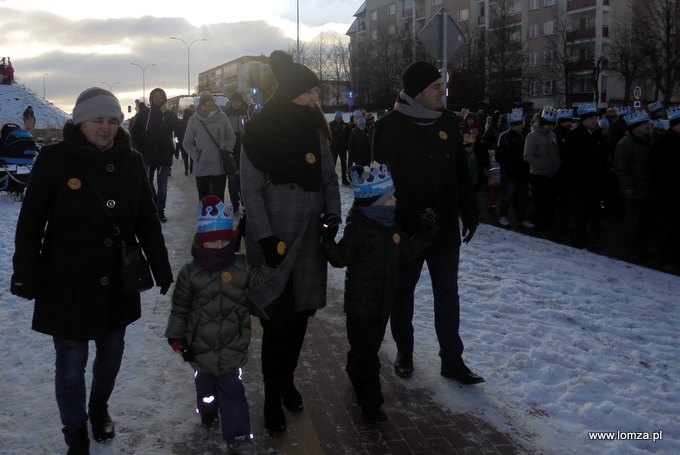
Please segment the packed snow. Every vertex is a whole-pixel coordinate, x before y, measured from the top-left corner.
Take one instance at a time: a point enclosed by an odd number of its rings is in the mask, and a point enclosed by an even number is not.
[[[16,123],[23,128],[23,113],[28,106],[32,106],[36,120],[35,128],[40,129],[55,129],[60,130],[64,124],[71,116],[45,100],[21,84],[16,84],[8,85],[0,84],[0,126],[9,123]]]

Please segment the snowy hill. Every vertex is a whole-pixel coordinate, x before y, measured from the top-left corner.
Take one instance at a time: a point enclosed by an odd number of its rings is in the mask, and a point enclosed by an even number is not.
[[[41,97],[24,86],[19,84],[7,85],[0,84],[0,124],[10,123],[16,123],[23,127],[23,112],[28,106],[32,106],[36,119],[36,129],[45,129],[49,128],[61,130],[65,122],[70,119],[70,115],[46,101]]]

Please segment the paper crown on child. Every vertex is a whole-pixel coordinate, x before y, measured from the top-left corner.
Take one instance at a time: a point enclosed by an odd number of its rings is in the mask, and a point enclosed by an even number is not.
[[[609,127],[610,124],[608,119],[605,117],[601,117],[603,118],[598,119],[598,125],[600,128],[604,128]]]
[[[649,116],[647,112],[643,110],[640,110],[633,113],[627,114],[624,118],[624,120],[628,126],[632,126],[638,124],[649,121]]]
[[[474,135],[468,134],[464,134],[463,139],[463,144],[466,146],[470,145],[474,145],[476,141],[476,136]]]
[[[579,104],[577,111],[581,119],[584,119],[588,117],[597,115],[598,109],[596,103],[592,102],[587,102]]]
[[[386,167],[379,169],[360,166],[352,166],[348,173],[351,181],[356,204],[362,206],[377,205],[381,205],[392,196],[394,189],[394,184],[390,173]]]
[[[573,119],[573,109],[571,108],[563,108],[557,110],[557,119]]]
[[[632,113],[631,108],[628,106],[617,107],[617,115],[619,116],[623,116],[628,115]]]
[[[521,124],[523,120],[523,108],[513,108],[510,114],[507,115],[507,121],[510,126],[513,126],[513,124],[518,125],[516,124]]]
[[[609,118],[616,118],[618,115],[618,109],[613,107],[607,109],[606,116]]]
[[[546,106],[542,109],[540,117],[545,121],[549,123],[555,123],[557,120],[557,111],[551,106]]]
[[[669,108],[667,112],[667,116],[669,121],[671,120],[680,119],[680,106],[674,106]]]
[[[651,113],[654,113],[661,110],[664,106],[662,105],[664,104],[659,101],[656,101],[648,105],[648,108]]]
[[[360,112],[362,111],[358,109],[354,111],[353,110],[352,116],[356,119],[364,115]]]
[[[356,119],[356,123],[357,125],[362,124],[366,124],[366,119],[364,117],[360,117]]]
[[[336,111],[334,115],[336,117],[343,117],[343,113],[340,111]]]
[[[655,129],[659,128],[661,129],[665,129],[665,125],[662,119],[656,119],[652,121],[652,127]]]
[[[217,196],[210,195],[203,198],[198,205],[198,211],[196,223],[196,232],[195,236],[196,240],[199,244],[222,239],[230,241],[233,237],[233,208],[225,205]]]

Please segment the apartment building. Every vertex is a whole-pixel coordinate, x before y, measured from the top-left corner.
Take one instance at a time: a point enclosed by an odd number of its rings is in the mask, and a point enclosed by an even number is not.
[[[597,100],[601,106],[619,105],[623,97],[623,81],[617,73],[609,71],[607,52],[615,35],[611,30],[619,17],[628,17],[632,7],[628,0],[366,0],[355,14],[355,21],[346,33],[351,39],[350,50],[356,56],[362,48],[392,35],[399,35],[412,49],[411,61],[424,57],[423,50],[414,37],[441,8],[445,8],[455,23],[472,44],[483,35],[488,45],[491,39],[501,31],[510,43],[505,45],[515,60],[504,61],[487,53],[483,71],[486,84],[484,101],[490,105],[494,103],[494,81],[501,73],[504,80],[504,97],[515,103],[526,104],[537,110],[548,104],[559,106]],[[463,49],[449,61],[449,69],[454,71],[466,69],[470,55],[482,55]],[[645,91],[645,102],[653,101],[652,89]],[[357,78],[353,68],[352,86],[356,88]],[[649,81],[640,81],[643,86],[650,87]],[[434,59],[440,56],[429,56]]]
[[[239,92],[245,96],[250,94],[252,88],[263,89],[262,85],[267,83],[267,76],[270,72],[269,70],[268,57],[261,55],[259,56],[243,56],[210,69],[199,73],[199,92],[207,91],[216,94],[221,94],[229,96],[235,92]]]

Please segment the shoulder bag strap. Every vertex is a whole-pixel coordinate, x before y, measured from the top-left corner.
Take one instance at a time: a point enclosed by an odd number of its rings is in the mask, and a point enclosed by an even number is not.
[[[200,124],[201,123],[209,137],[219,150],[220,148],[219,142],[215,140],[214,136],[211,133],[203,121],[199,119]],[[219,128],[218,130],[218,135],[219,133]]]

